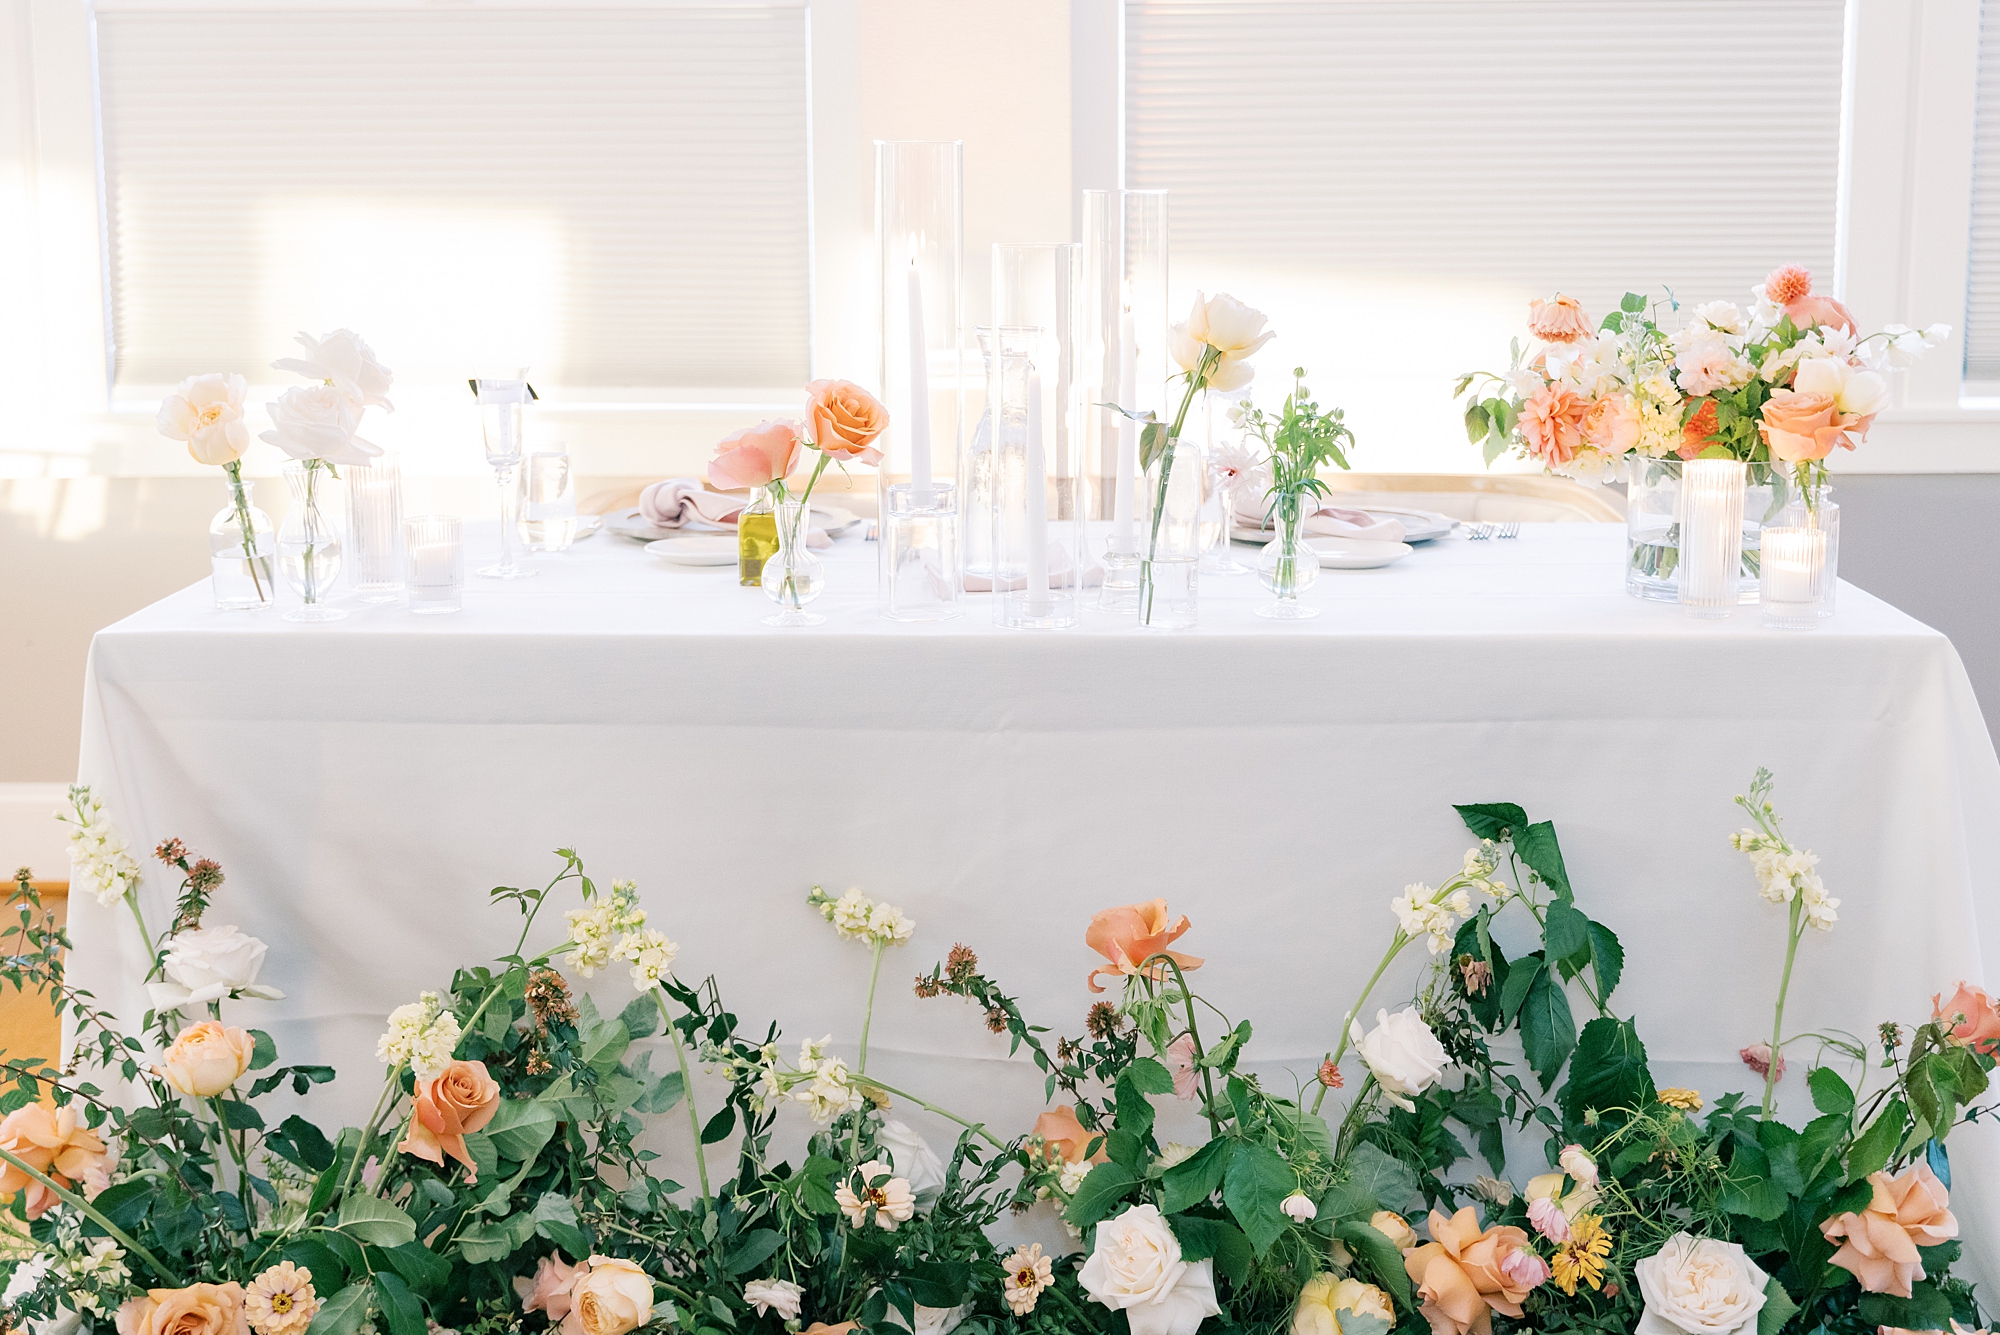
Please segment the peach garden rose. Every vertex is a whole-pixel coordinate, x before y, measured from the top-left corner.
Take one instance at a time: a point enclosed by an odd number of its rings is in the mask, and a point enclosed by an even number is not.
[[[414,1114],[402,1150],[442,1167],[445,1153],[467,1168],[466,1182],[476,1182],[476,1165],[465,1144],[464,1135],[484,1129],[498,1110],[501,1092],[482,1061],[455,1061],[419,1088]]]
[[[1939,996],[1933,998],[1935,1019],[1954,1021],[1949,1033],[1952,1039],[1989,1056],[2000,1050],[2000,1010],[1986,991],[1961,980],[1948,1002]]]
[[[1793,463],[1823,459],[1837,446],[1853,447],[1846,430],[1854,419],[1838,413],[1830,395],[1779,388],[1773,392],[1762,408],[1760,430],[1774,458]]]
[[[1864,1291],[1910,1298],[1914,1281],[1926,1277],[1918,1247],[1937,1246],[1958,1236],[1958,1223],[1948,1208],[1948,1191],[1926,1163],[1920,1163],[1892,1179],[1885,1171],[1870,1175],[1873,1197],[1864,1211],[1843,1213],[1820,1224],[1825,1240],[1840,1244],[1830,1263],[1854,1273]]]
[[[1164,954],[1186,972],[1199,967],[1203,960],[1165,949],[1189,930],[1191,923],[1185,915],[1170,920],[1165,899],[1155,899],[1142,904],[1129,905],[1103,910],[1094,915],[1085,932],[1085,943],[1105,958],[1109,965],[1092,970],[1086,981],[1091,992],[1104,992],[1096,980],[1100,974],[1129,977],[1138,975],[1149,958]],[[1153,965],[1154,972],[1164,972],[1164,966]]]
[[[859,385],[847,380],[821,379],[808,384],[807,425],[810,444],[825,455],[870,464],[878,463],[883,456],[873,445],[888,424],[888,412],[882,403]]]
[[[109,1152],[97,1132],[82,1124],[75,1106],[53,1109],[41,1104],[28,1104],[0,1118],[0,1148],[67,1188],[82,1187],[87,1197],[93,1197],[109,1185]],[[30,1221],[38,1218],[59,1199],[55,1193],[12,1164],[0,1164],[0,1196],[11,1200],[16,1192],[26,1191],[25,1214]]]
[[[1516,1252],[1531,1252],[1528,1235],[1516,1226],[1495,1226],[1481,1230],[1474,1208],[1464,1207],[1449,1217],[1433,1209],[1428,1222],[1433,1240],[1404,1253],[1408,1277],[1418,1286],[1422,1314],[1430,1321],[1435,1335],[1489,1335],[1493,1311],[1518,1319],[1524,1314],[1521,1304],[1534,1284],[1527,1282],[1534,1277],[1512,1262]]]
[[[594,1254],[588,1260],[588,1271],[577,1279],[571,1292],[571,1308],[562,1321],[562,1335],[624,1335],[651,1320],[653,1304],[653,1281],[640,1267],[629,1261]]]
[[[766,421],[753,427],[743,428],[724,437],[718,444],[708,468],[708,480],[719,489],[758,488],[783,479],[797,466],[802,448],[798,424],[786,421]]]
[[[179,1289],[152,1289],[123,1303],[114,1318],[118,1335],[250,1335],[244,1290],[238,1282],[220,1284],[198,1283]]]
[[[254,1041],[246,1030],[225,1026],[213,1020],[196,1022],[184,1028],[163,1056],[155,1071],[181,1094],[198,1098],[216,1097],[231,1087],[248,1068],[254,1053]]]

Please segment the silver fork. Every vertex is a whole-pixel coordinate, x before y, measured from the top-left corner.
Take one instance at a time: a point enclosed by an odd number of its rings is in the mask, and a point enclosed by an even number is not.
[[[1467,526],[1467,534],[1468,540],[1477,541],[1484,541],[1494,537],[1496,530],[1496,526],[1489,523],[1472,523]]]
[[[1498,525],[1498,531],[1494,536],[1502,540],[1518,538],[1521,525],[1517,522],[1509,522]]]

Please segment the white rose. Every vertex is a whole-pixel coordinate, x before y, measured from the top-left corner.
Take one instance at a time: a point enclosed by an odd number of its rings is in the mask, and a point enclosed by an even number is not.
[[[393,374],[381,364],[368,344],[352,331],[343,327],[318,340],[301,331],[296,340],[307,349],[307,358],[284,358],[271,364],[274,369],[294,371],[315,380],[329,381],[365,406],[379,406],[389,411],[395,410],[385,395],[393,380]]]
[[[1757,1330],[1759,1313],[1765,1303],[1766,1275],[1737,1244],[1676,1233],[1656,1254],[1633,1265],[1645,1306],[1634,1335],[1751,1335]]]
[[[160,434],[187,443],[190,454],[200,463],[219,466],[239,460],[249,446],[250,438],[243,411],[247,386],[243,375],[211,373],[187,378],[162,402],[157,421]]]
[[[743,1301],[754,1307],[759,1318],[767,1314],[767,1310],[776,1310],[783,1321],[793,1321],[799,1316],[804,1290],[799,1284],[774,1278],[767,1278],[746,1283],[743,1293]]]
[[[1204,1318],[1219,1314],[1210,1258],[1192,1264],[1181,1259],[1181,1246],[1155,1206],[1141,1204],[1097,1226],[1094,1250],[1079,1271],[1079,1281],[1092,1299],[1113,1310],[1126,1311],[1132,1335],[1194,1335]]]
[[[267,951],[267,944],[240,931],[235,925],[186,930],[169,939],[162,965],[167,980],[146,985],[154,1009],[164,1013],[231,997],[283,998],[283,992],[256,983]]]
[[[1206,300],[1198,291],[1188,321],[1173,326],[1169,335],[1170,352],[1181,369],[1192,372],[1199,366],[1206,348],[1214,348],[1220,356],[1211,364],[1206,383],[1209,390],[1226,392],[1242,389],[1250,383],[1255,372],[1246,360],[1276,335],[1265,327],[1268,317],[1225,293]]]
[[[1799,364],[1794,380],[1794,388],[1802,392],[1826,394],[1831,397],[1838,412],[1865,416],[1877,413],[1885,406],[1888,393],[1887,382],[1876,372],[1851,367],[1840,357],[1809,357]]]
[[[1414,1111],[1413,1097],[1434,1084],[1450,1062],[1443,1048],[1413,1006],[1392,1015],[1379,1009],[1376,1028],[1364,1035],[1357,1019],[1352,1023],[1350,1033],[1360,1055],[1392,1103],[1408,1111]]]
[[[364,405],[346,391],[330,384],[288,388],[275,403],[266,404],[275,429],[261,434],[260,439],[277,446],[294,459],[320,459],[333,464],[363,464],[382,453],[381,448],[355,435]]]
[[[900,1121],[887,1120],[876,1134],[877,1145],[888,1155],[892,1173],[908,1181],[912,1191],[920,1196],[941,1189],[946,1181],[945,1169],[938,1157],[919,1134]]]
[[[972,1312],[972,1304],[968,1303],[948,1309],[916,1305],[914,1309],[915,1325],[912,1335],[948,1335]]]

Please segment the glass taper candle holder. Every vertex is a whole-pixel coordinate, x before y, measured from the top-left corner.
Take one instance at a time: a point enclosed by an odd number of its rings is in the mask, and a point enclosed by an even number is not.
[[[1016,629],[1058,629],[1079,624],[1086,551],[1079,483],[1084,405],[1078,335],[1081,325],[1081,245],[1063,243],[1031,245],[996,244],[993,253],[994,308],[998,350],[987,381],[994,440],[994,616],[997,624]]]

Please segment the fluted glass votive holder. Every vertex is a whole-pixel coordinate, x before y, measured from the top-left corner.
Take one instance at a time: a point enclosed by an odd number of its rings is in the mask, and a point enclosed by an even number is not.
[[[399,461],[386,454],[365,465],[346,465],[345,474],[350,516],[349,531],[350,572],[356,597],[364,603],[396,602],[404,593],[406,560],[404,546],[402,478]]]
[[[427,515],[409,518],[405,526],[405,541],[408,554],[408,586],[410,611],[419,614],[455,613],[461,610],[466,567],[462,535],[462,520],[457,516]]]
[[[1824,598],[1827,573],[1828,535],[1823,529],[1800,527],[1764,527],[1761,537],[1760,598],[1765,626],[1786,630],[1809,630],[1817,627]]]
[[[1681,494],[1681,545],[1679,561],[1679,600],[1685,612],[1697,618],[1719,619],[1731,616],[1739,602],[1746,478],[1745,463],[1732,459],[1694,459],[1684,464]]]

